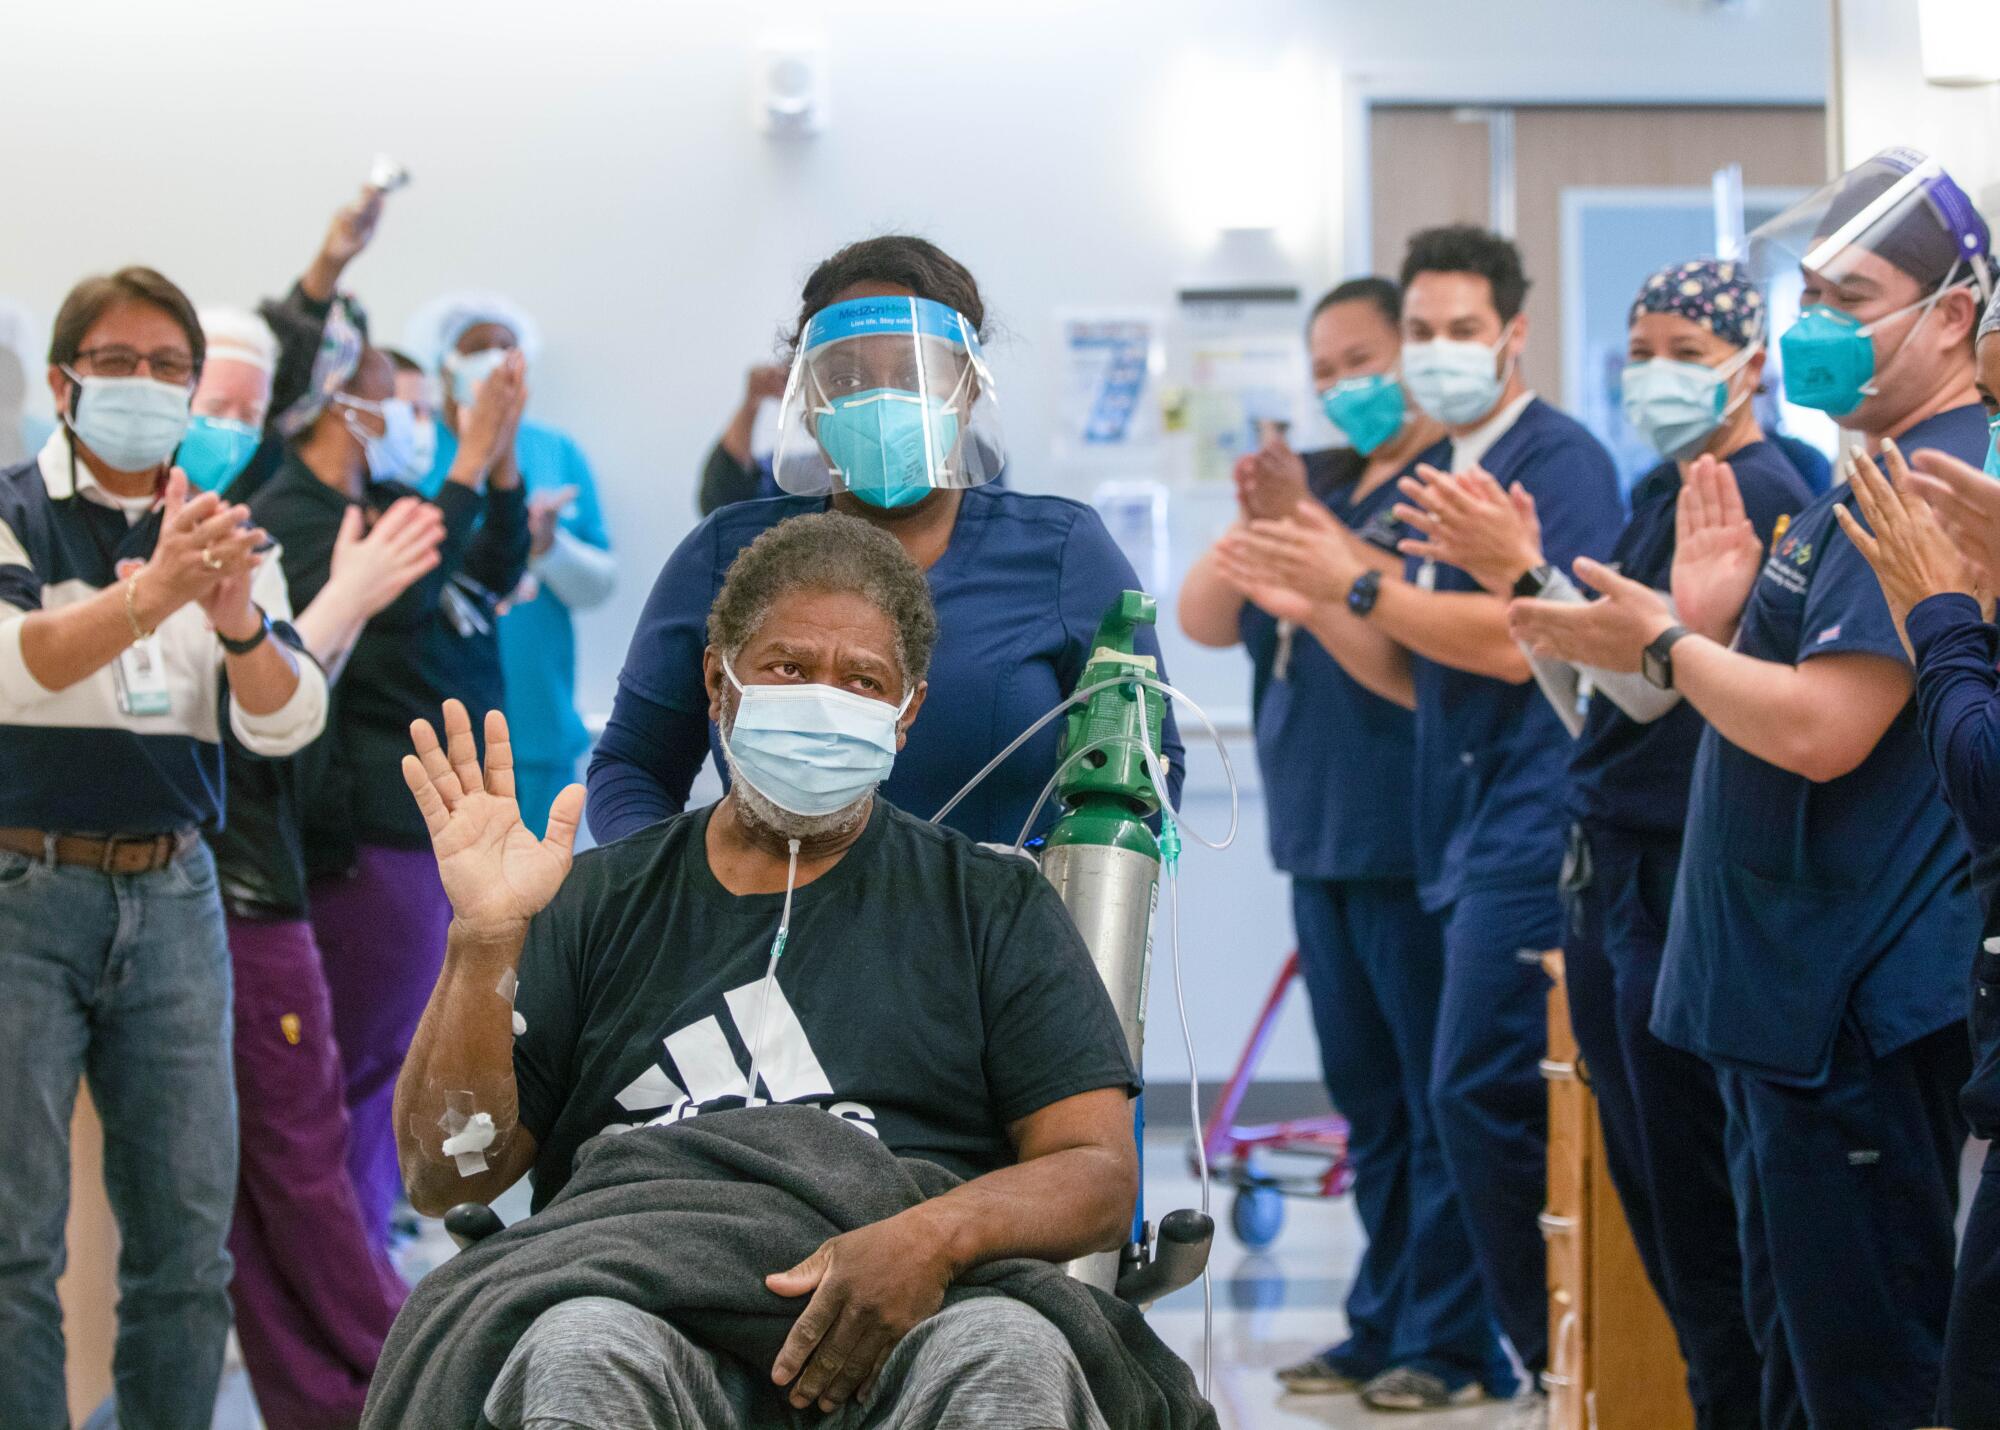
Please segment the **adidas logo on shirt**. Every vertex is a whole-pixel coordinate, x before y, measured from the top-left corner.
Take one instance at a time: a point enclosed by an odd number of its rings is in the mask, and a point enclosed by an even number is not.
[[[667,1125],[715,1108],[714,1104],[740,1105],[754,1098],[747,1074],[718,1018],[710,1015],[671,1033],[662,1040],[672,1073],[655,1061],[615,1096],[618,1104],[640,1120],[608,1125],[601,1131],[612,1134],[641,1126]],[[878,1137],[873,1110],[857,1102],[839,1101],[795,1011],[775,979],[768,986],[760,979],[725,992],[727,1012],[746,1048],[753,1048],[764,1101],[814,1105]],[[753,1047],[761,1017],[761,1047]]]

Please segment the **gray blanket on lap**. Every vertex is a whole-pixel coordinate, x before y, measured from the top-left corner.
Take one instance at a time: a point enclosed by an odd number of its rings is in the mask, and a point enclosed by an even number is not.
[[[807,1297],[783,1299],[764,1288],[765,1275],[794,1266],[836,1234],[879,1221],[958,1184],[959,1178],[929,1162],[898,1158],[877,1140],[816,1109],[781,1106],[715,1112],[669,1126],[595,1138],[582,1148],[571,1180],[543,1211],[462,1252],[420,1282],[393,1326],[367,1399],[363,1430],[483,1426],[482,1403],[512,1348],[542,1311],[577,1296],[613,1297],[660,1316],[702,1344],[768,1372]],[[1039,1311],[1068,1339],[1110,1430],[1213,1430],[1218,1424],[1186,1365],[1157,1338],[1137,1310],[1038,1261],[1016,1259],[984,1265],[951,1287],[949,1299],[1002,1293]]]

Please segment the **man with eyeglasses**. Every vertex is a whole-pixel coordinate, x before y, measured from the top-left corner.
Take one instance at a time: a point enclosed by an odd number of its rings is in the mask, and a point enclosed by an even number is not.
[[[286,581],[245,508],[197,493],[170,461],[183,435],[206,344],[192,305],[176,286],[151,269],[130,268],[77,285],[53,324],[47,377],[62,424],[34,458],[0,472],[0,1090],[0,1345],[7,1346],[0,1424],[30,1430],[67,1424],[63,1340],[57,1294],[69,1193],[69,1127],[80,1077],[87,1077],[105,1128],[104,1176],[121,1241],[115,1385],[122,1422],[132,1427],[208,1426],[230,1321],[228,1233],[237,1172],[228,952],[214,863],[197,830],[222,822],[222,722],[253,753],[279,757],[304,747],[325,725],[327,684],[292,632]]]

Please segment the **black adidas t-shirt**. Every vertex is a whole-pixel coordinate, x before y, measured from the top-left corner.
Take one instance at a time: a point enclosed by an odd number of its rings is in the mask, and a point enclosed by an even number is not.
[[[1012,1162],[1006,1125],[1068,1096],[1109,1086],[1140,1091],[1113,1007],[1078,933],[1053,889],[1029,861],[983,849],[958,832],[917,820],[877,797],[868,828],[835,867],[795,893],[790,935],[764,1010],[759,1097],[820,1107],[873,1133],[899,1154],[929,1159],[969,1179]],[[539,1210],[567,1181],[577,1149],[593,1135],[743,1105],[761,988],[784,895],[731,895],[712,874],[704,845],[710,808],[684,814],[579,857],[554,901],[532,922],[520,964],[516,1009],[527,1023],[514,1051],[521,1123],[538,1138],[533,1204]]]

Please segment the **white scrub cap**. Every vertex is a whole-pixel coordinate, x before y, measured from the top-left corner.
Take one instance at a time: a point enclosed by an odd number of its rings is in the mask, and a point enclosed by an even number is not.
[[[405,325],[405,352],[432,372],[468,329],[486,323],[500,324],[514,334],[518,348],[532,365],[539,356],[542,338],[536,322],[513,301],[498,293],[469,291],[442,295],[421,306]]]
[[[243,309],[220,307],[201,309],[198,317],[206,342],[208,359],[220,357],[249,364],[268,374],[275,373],[279,352],[277,338],[267,322],[256,314]]]

